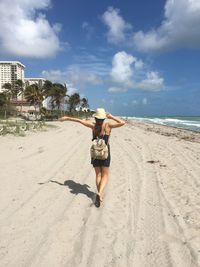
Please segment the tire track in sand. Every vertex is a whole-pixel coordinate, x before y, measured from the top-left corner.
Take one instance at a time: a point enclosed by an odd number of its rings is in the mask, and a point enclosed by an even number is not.
[[[152,159],[152,154],[147,141],[147,137],[142,135],[135,135],[135,139],[140,142],[142,148],[141,152],[142,156],[142,163],[138,161],[138,165],[142,164],[143,168],[143,172],[141,173],[142,185],[140,199],[140,204],[138,208],[139,212],[139,218],[136,231],[134,255],[132,262],[133,266],[138,262],[140,262],[140,266],[163,266],[171,266],[171,259],[169,251],[167,244],[166,244],[159,239],[164,230],[164,220],[162,211],[162,207],[160,205],[160,191],[159,193],[157,174],[154,165],[147,164],[147,160]]]

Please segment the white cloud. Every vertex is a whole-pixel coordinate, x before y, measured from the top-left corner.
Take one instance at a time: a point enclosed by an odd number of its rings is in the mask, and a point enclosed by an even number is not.
[[[100,77],[91,71],[87,71],[82,69],[77,65],[71,65],[68,69],[66,73],[66,75],[71,82],[79,86],[81,86],[85,84],[97,85],[102,83],[102,81]]]
[[[121,87],[123,88],[119,87],[110,87],[108,90],[108,92],[112,93],[121,92],[126,92],[127,90],[128,89]]]
[[[78,92],[77,88],[74,87],[72,83],[67,83],[66,81],[65,85],[66,83],[67,90],[67,94],[70,95],[74,94],[74,93]],[[82,96],[81,97],[82,99]]]
[[[76,92],[78,87],[80,89],[88,85],[92,85],[94,86],[102,83],[102,81],[100,77],[91,72],[83,70],[77,66],[71,65],[65,71],[57,70],[43,70],[41,76],[53,82],[65,83],[68,85],[70,92]]]
[[[136,63],[136,58],[131,55],[126,53],[125,51],[122,51],[115,54],[112,61],[112,65],[111,76],[113,81],[115,82],[122,83],[125,85],[130,86],[131,82],[131,78],[133,74],[133,70],[131,67],[131,66],[135,61]]]
[[[36,57],[40,58],[51,57],[55,55],[61,48],[61,44],[57,35],[61,28],[61,24],[55,24],[51,26],[45,16],[41,11],[49,8],[51,4],[50,0],[12,0],[14,1],[0,0],[0,47],[3,52],[9,54],[17,56],[32,57]]]
[[[124,50],[115,54],[112,61],[112,68],[110,74],[113,84],[108,90],[109,93],[125,92],[129,89],[139,89],[151,91],[157,91],[161,90],[164,86],[164,79],[160,75],[158,71],[149,70],[142,60],[135,57],[130,54],[127,54]]]
[[[136,32],[133,37],[134,43],[138,49],[145,52],[154,51],[160,51],[179,47],[188,48],[200,48],[200,0],[167,0],[165,6],[164,14],[164,18],[160,25],[157,29],[153,29],[146,33],[142,31]]]
[[[132,89],[138,89],[152,91],[157,91],[161,90],[164,86],[164,80],[161,76],[158,71],[154,71],[150,70],[142,60],[137,58],[132,55],[125,52],[125,51],[117,52],[113,57],[112,63],[112,67],[109,71],[109,66],[104,63],[98,62],[98,59],[93,57],[89,58],[87,63],[83,63],[70,65],[66,69],[62,71],[58,69],[56,70],[42,70],[41,76],[51,81],[71,84],[72,87],[82,89],[88,86],[95,86],[103,84],[108,87],[108,93],[124,93]]]
[[[102,15],[102,19],[104,23],[108,28],[107,38],[110,43],[111,43],[117,44],[124,41],[125,39],[125,34],[126,30],[130,30],[132,28],[130,24],[125,22],[123,18],[119,15],[119,9],[114,9],[113,7],[109,7],[106,12]]]
[[[136,60],[135,63],[135,68],[138,69],[138,70],[143,68],[144,66],[144,64],[142,60]]]
[[[53,82],[62,82],[60,83],[66,82],[66,72],[63,72],[59,70],[51,70],[49,71],[43,70],[41,76]]]
[[[83,53],[73,56],[73,58],[74,64],[69,67],[72,68],[76,69],[78,68],[83,70],[86,72],[92,73],[96,75],[97,76],[101,76],[108,75],[110,69],[105,58],[92,54],[89,53],[85,51],[81,52]]]
[[[138,88],[145,90],[154,91],[159,91],[163,88],[164,84],[164,79],[161,77],[160,76],[158,72],[152,71],[151,72],[147,72],[146,77],[146,78],[137,84]]]

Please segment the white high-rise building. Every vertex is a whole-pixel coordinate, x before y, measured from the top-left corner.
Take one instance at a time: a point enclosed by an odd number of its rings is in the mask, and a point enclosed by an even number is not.
[[[0,61],[0,92],[3,91],[3,85],[6,83],[13,83],[19,79],[23,81],[24,83],[24,72],[25,66],[21,63],[17,61]]]

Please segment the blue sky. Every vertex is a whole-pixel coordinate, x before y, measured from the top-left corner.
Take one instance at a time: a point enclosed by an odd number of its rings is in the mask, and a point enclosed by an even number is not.
[[[70,93],[78,92],[81,96],[87,97],[91,108],[103,107],[108,111],[116,115],[139,116],[180,115],[200,115],[200,0],[165,0],[153,1],[137,0],[133,1],[123,0],[108,1],[80,0],[70,0],[66,1],[56,0],[15,0],[11,1],[0,0],[0,60],[19,60],[26,66],[25,77],[43,77],[56,82],[65,82]]]

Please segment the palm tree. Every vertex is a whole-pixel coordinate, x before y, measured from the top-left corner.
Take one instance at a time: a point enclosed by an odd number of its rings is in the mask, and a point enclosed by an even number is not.
[[[42,91],[37,84],[33,84],[31,85],[26,87],[25,92],[24,90],[24,95],[26,99],[29,103],[29,104],[34,106],[35,110],[36,113],[36,108],[39,107],[39,111],[42,107],[43,97]]]
[[[22,96],[21,102],[21,106],[20,113],[22,113],[22,109],[24,97],[24,84],[22,80],[18,79],[15,83],[15,89],[17,94],[18,96],[18,94]]]
[[[85,108],[89,108],[89,106],[88,99],[84,98],[82,98],[80,102],[81,103],[81,107],[82,109]]]
[[[79,105],[81,101],[80,96],[78,93],[75,93],[71,95],[71,97],[70,95],[68,100],[67,102],[69,105],[69,111],[72,112],[70,111],[75,110],[75,108]]]
[[[2,92],[1,94],[0,92],[0,110],[1,108],[3,112],[4,109],[4,116],[6,120],[7,112],[7,108],[9,104],[8,96],[6,92]]]
[[[7,101],[7,98],[5,92],[1,92],[0,95],[0,106],[1,108],[5,106]]]
[[[20,90],[20,86],[22,82],[21,80],[17,80],[17,81],[10,83],[5,83],[3,86],[3,88],[7,90],[7,92],[8,90],[11,96],[11,100],[16,100],[19,93],[21,89]]]
[[[3,92],[5,92],[10,95],[10,99],[12,96],[13,92],[12,88],[12,84],[10,83],[6,83],[1,87],[4,87],[2,88],[6,90]]]
[[[11,91],[12,87],[11,83],[5,83],[5,85],[4,83],[2,87],[4,88],[2,89],[9,90]]]
[[[7,110],[9,105],[10,107],[10,102],[13,95],[12,84],[10,83],[6,83],[2,86],[3,88],[4,89],[5,89],[3,92],[4,95],[1,97],[6,98],[6,101],[4,106],[5,108],[5,119],[7,116]]]
[[[47,80],[45,80],[45,81],[41,88],[40,88],[44,99],[47,99],[47,103],[49,103],[51,98],[51,92],[53,87],[53,83],[51,81]],[[47,109],[45,108],[46,111],[44,112],[47,112]],[[42,114],[44,115],[43,112]]]
[[[63,102],[67,92],[67,90],[66,86],[59,83],[54,83],[51,88],[48,95],[51,97],[50,103],[51,103],[52,108],[58,107],[57,108],[59,111],[61,107],[61,105]]]
[[[43,85],[42,88],[43,94],[45,98],[49,97],[51,93],[50,93],[52,89],[53,85],[53,83],[51,82],[52,81],[46,80]]]
[[[15,85],[14,83],[16,90],[20,93],[18,94],[23,94],[24,88],[24,84],[22,80],[20,79],[19,79],[15,82]]]

